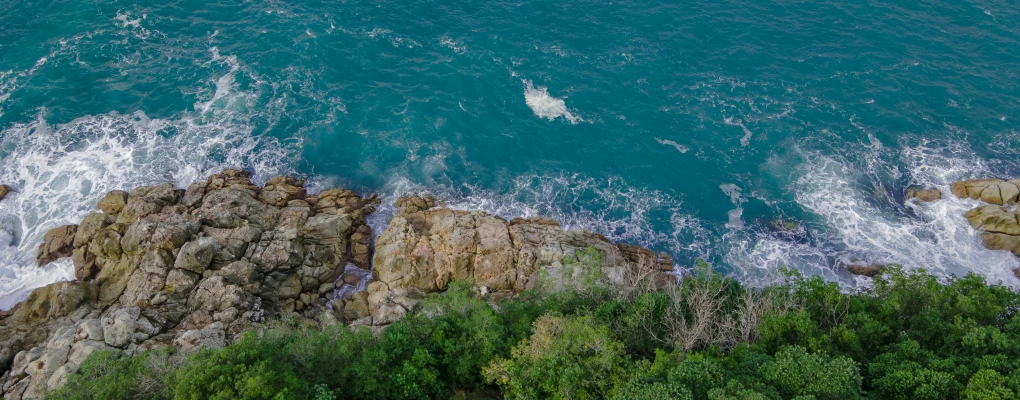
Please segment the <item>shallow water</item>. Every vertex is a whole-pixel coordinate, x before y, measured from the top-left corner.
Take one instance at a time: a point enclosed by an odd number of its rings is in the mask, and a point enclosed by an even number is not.
[[[921,206],[904,203],[902,193],[911,184],[942,186],[960,178],[1017,175],[1020,62],[1020,10],[1007,1],[853,2],[698,1],[677,3],[560,1],[365,2],[204,1],[162,2],[0,2],[0,179],[19,191],[0,205],[0,283],[0,308],[7,308],[32,288],[73,276],[66,260],[42,269],[33,266],[34,249],[48,228],[78,221],[106,191],[168,181],[182,186],[227,166],[249,168],[260,182],[280,172],[306,176],[316,188],[340,185],[393,198],[407,192],[443,194],[455,207],[485,209],[505,216],[544,215],[624,241],[671,253],[682,267],[701,257],[742,279],[755,280],[784,265],[853,285],[862,283],[832,268],[838,261],[897,263],[947,274],[974,272],[1011,285],[1020,284],[1010,271],[1020,265],[1009,253],[985,251],[961,214],[973,204],[953,198]],[[770,232],[768,220],[796,221],[797,233]],[[386,209],[372,219],[377,230],[385,226]]]

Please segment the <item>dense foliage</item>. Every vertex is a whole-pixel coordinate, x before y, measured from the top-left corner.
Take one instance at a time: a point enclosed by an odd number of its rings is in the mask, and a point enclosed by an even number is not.
[[[765,288],[748,288],[712,272],[703,262],[679,285],[660,290],[640,290],[640,285],[610,291],[598,273],[602,262],[597,253],[586,252],[565,263],[583,282],[557,286],[556,290],[537,290],[491,304],[476,296],[469,282],[454,283],[446,292],[428,298],[416,313],[378,333],[339,326],[322,329],[287,320],[259,333],[250,332],[229,347],[183,356],[160,350],[128,358],[105,352],[95,353],[53,398],[93,399],[170,398],[177,399],[427,399],[431,398],[608,399],[1016,399],[1020,390],[1020,295],[1008,287],[989,284],[975,275],[944,281],[927,274],[891,268],[866,293],[845,293],[837,284],[790,273],[784,280]]]

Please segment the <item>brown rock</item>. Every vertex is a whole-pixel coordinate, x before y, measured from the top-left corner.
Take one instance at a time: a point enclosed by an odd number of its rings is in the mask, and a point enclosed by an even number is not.
[[[3,200],[6,196],[6,195],[12,191],[12,188],[9,186],[4,184],[0,184],[0,200]]]
[[[432,208],[436,207],[438,203],[435,197],[431,196],[424,196],[420,197],[414,196],[404,196],[397,199],[394,204],[401,213],[408,214],[425,211]]]
[[[854,275],[864,276],[869,277],[874,277],[880,274],[884,270],[885,266],[878,264],[852,264],[844,266],[844,269],[848,272]]]
[[[97,207],[104,213],[110,215],[117,215],[124,209],[127,203],[129,196],[127,192],[120,190],[113,190],[105,195],[97,204]]]
[[[925,189],[918,187],[911,187],[907,189],[905,196],[909,199],[915,199],[921,202],[929,202],[942,199],[942,194],[939,188],[931,188]]]
[[[951,187],[952,193],[960,198],[969,198],[983,201],[987,203],[998,205],[1004,205],[1016,203],[1020,192],[1019,181],[1015,180],[1005,181],[998,179],[979,179],[952,183]]]
[[[989,232],[985,232],[980,235],[985,247],[992,250],[999,250],[1010,251],[1015,255],[1020,256],[1020,236],[1009,235],[1000,233]]]
[[[304,187],[304,180],[285,176],[278,176],[270,179],[259,194],[258,199],[268,204],[279,207],[286,206],[290,200],[304,199],[307,193]]]
[[[34,290],[10,318],[11,320],[30,324],[55,319],[70,314],[81,306],[95,300],[96,294],[95,285],[83,282],[71,281],[51,284]]]
[[[43,239],[43,243],[38,246],[36,259],[39,267],[61,258],[71,256],[74,249],[74,238],[78,225],[64,225],[50,230],[45,235]]]
[[[374,280],[385,284],[388,289],[415,288],[428,292],[445,290],[447,283],[456,280],[472,280],[494,292],[519,291],[535,285],[539,269],[563,269],[563,258],[591,246],[603,254],[603,270],[613,284],[622,284],[629,279],[657,274],[662,267],[657,254],[642,248],[624,245],[617,246],[603,236],[581,230],[565,231],[552,221],[516,219],[510,222],[483,212],[469,212],[436,207],[434,198],[402,197],[395,203],[401,210],[377,239],[372,263]]]
[[[1020,224],[1016,214],[1003,207],[990,205],[985,205],[970,210],[965,215],[972,227],[983,232],[1001,233],[1009,235],[1020,235]]]
[[[357,285],[360,279],[359,275],[356,273],[348,273],[343,275],[342,279],[344,283],[351,285]]]
[[[73,249],[72,258],[76,279],[80,281],[86,281],[92,278],[98,271],[95,261],[95,256],[84,247]]]

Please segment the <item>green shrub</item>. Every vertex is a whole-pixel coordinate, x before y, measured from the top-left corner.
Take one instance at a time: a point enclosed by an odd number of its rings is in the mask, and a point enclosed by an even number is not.
[[[158,371],[150,361],[164,360],[171,355],[166,351],[145,353],[136,357],[128,357],[119,351],[100,350],[93,353],[82,363],[77,373],[69,375],[68,381],[60,390],[49,393],[46,398],[53,399],[94,400],[107,400],[145,398],[160,399],[169,398],[170,394],[164,384],[165,376],[155,375]]]
[[[628,358],[621,343],[612,339],[608,328],[595,322],[591,316],[567,317],[547,315],[536,320],[533,336],[512,349],[510,359],[498,358],[482,372],[488,380],[498,385],[508,398],[524,398],[585,399],[606,398],[616,382],[621,380],[627,370]]]
[[[794,398],[800,396],[811,396],[819,400],[853,399],[860,398],[862,379],[857,364],[848,358],[838,356],[834,357],[821,353],[809,353],[805,348],[798,346],[790,346],[779,351],[771,362],[764,364],[761,368],[761,375],[764,382],[776,388],[783,398]]]

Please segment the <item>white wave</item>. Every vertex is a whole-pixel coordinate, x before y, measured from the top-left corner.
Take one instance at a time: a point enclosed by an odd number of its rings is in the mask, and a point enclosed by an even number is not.
[[[744,136],[740,140],[741,146],[745,147],[749,145],[749,142],[753,135],[751,131],[747,128],[743,121],[739,119],[735,119],[732,117],[727,117],[722,121],[727,125],[740,127],[744,131]]]
[[[949,182],[970,174],[980,174],[982,163],[959,158],[943,156],[926,148],[908,148],[903,153],[915,182],[938,187],[947,195],[944,199],[926,204],[908,203],[921,218],[910,216],[884,209],[867,201],[866,194],[855,188],[851,180],[861,173],[830,157],[817,156],[805,165],[804,175],[795,183],[797,203],[820,217],[833,235],[832,239],[843,249],[835,254],[839,261],[852,263],[855,259],[873,263],[898,263],[909,269],[924,269],[942,275],[954,274],[961,276],[969,272],[974,272],[994,282],[1018,283],[1011,270],[1020,266],[1020,261],[1009,252],[986,250],[980,242],[978,232],[970,227],[964,216],[965,212],[979,204],[972,200],[960,200],[949,194]]]
[[[461,42],[457,41],[453,39],[448,36],[444,36],[440,38],[440,45],[448,48],[452,50],[457,54],[462,54],[466,53],[466,46]]]
[[[567,107],[564,100],[551,96],[546,87],[535,87],[530,80],[523,80],[525,87],[524,95],[527,106],[532,110],[534,114],[540,118],[545,118],[551,121],[561,117],[573,124],[584,121],[580,117],[574,116]]]
[[[727,213],[728,221],[725,226],[730,229],[735,230],[739,230],[744,229],[745,226],[742,219],[743,209],[741,206],[746,200],[743,196],[740,188],[734,184],[723,184],[719,187],[728,197],[729,195],[731,201],[736,207]]]
[[[290,163],[299,155],[301,143],[297,140],[283,144],[271,138],[258,137],[249,121],[253,107],[237,105],[248,102],[253,94],[240,91],[221,76],[216,83],[216,92],[208,102],[199,102],[196,112],[185,112],[177,119],[151,119],[142,110],[129,115],[114,113],[81,117],[64,124],[49,125],[42,111],[35,121],[13,125],[0,132],[0,182],[13,185],[16,191],[0,202],[0,233],[0,242],[7,241],[0,248],[0,309],[6,309],[22,299],[33,288],[74,277],[69,261],[63,260],[41,268],[35,266],[34,253],[45,232],[56,226],[77,223],[86,214],[93,211],[95,203],[109,190],[171,182],[180,188],[226,167],[247,167],[256,173],[255,180],[261,183],[276,174],[293,172]]]
[[[689,151],[689,148],[676,142],[672,140],[666,140],[658,138],[654,138],[659,144],[671,146],[681,153],[685,153]]]

